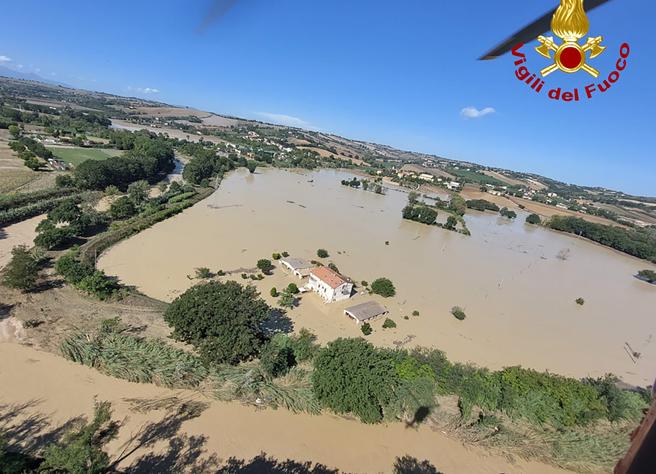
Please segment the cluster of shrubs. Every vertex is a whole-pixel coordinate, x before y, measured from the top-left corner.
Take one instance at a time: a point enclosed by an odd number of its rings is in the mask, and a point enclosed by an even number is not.
[[[516,212],[508,209],[507,207],[503,207],[499,212],[499,214],[503,217],[505,217],[511,219],[515,219],[517,216]]]
[[[435,224],[436,220],[438,214],[436,210],[426,205],[420,204],[408,204],[402,211],[402,215],[404,219],[410,220],[418,222],[429,225]]]
[[[77,203],[77,199],[67,199],[58,205],[47,214],[47,218],[40,222],[36,229],[38,233],[33,242],[38,246],[47,249],[51,249],[62,246],[71,242],[74,237],[87,235],[92,229],[105,224],[103,217],[95,211],[81,209]]]
[[[474,209],[480,211],[484,211],[488,210],[496,212],[500,212],[500,208],[496,204],[491,202],[484,199],[477,199],[471,200],[466,201],[467,208]]]
[[[101,300],[107,299],[113,296],[120,288],[115,278],[109,277],[102,271],[94,269],[91,265],[78,260],[75,252],[71,252],[59,258],[55,265],[55,269],[68,283],[85,292]]]

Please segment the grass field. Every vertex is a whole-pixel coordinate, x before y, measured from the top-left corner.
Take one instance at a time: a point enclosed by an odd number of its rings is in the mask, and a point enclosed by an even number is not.
[[[118,150],[110,149],[87,148],[75,147],[49,147],[53,154],[59,159],[76,166],[85,161],[90,160],[105,160],[111,157],[120,155],[122,152]]]

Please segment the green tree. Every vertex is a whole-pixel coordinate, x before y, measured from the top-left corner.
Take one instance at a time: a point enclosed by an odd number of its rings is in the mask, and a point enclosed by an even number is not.
[[[499,213],[500,215],[507,218],[512,219],[516,218],[517,216],[518,215],[514,212],[516,211],[509,210],[506,206],[499,211]]]
[[[533,213],[526,217],[526,223],[535,225],[539,225],[541,223],[541,219],[539,215],[537,214]]]
[[[257,263],[257,268],[261,270],[265,275],[270,275],[273,269],[275,268],[271,261],[267,259],[259,259]]]
[[[648,282],[649,283],[656,283],[656,271],[650,270],[642,270],[637,273],[638,278],[642,279]]]
[[[116,430],[111,421],[111,405],[107,402],[96,403],[93,420],[89,423],[85,422],[80,427],[69,432],[65,435],[60,443],[52,444],[45,448],[43,455],[43,462],[39,468],[39,472],[54,474],[102,474],[109,471],[110,463],[109,456],[103,450],[104,445],[116,436]]]
[[[8,130],[11,135],[14,139],[18,139],[21,135],[21,129],[16,125],[10,125],[8,128]]]
[[[251,174],[255,173],[257,166],[257,162],[256,162],[252,160],[248,160],[246,166],[249,171]]]
[[[317,252],[317,256],[320,258],[328,258],[329,256],[329,254],[327,250],[323,249],[318,249]]]
[[[390,318],[386,318],[382,326],[382,327],[386,329],[391,328],[396,328],[397,326],[395,322],[391,319]]]
[[[366,423],[375,423],[382,421],[385,406],[391,401],[395,387],[399,384],[390,353],[378,351],[370,344],[362,339],[345,339],[341,338],[329,343],[314,359],[314,369],[312,380],[314,392],[320,402],[325,406],[338,413],[353,413]]]
[[[201,279],[208,279],[212,277],[212,274],[209,268],[205,267],[200,267],[195,269],[195,274],[196,278]]]
[[[296,304],[296,299],[293,293],[292,293],[285,289],[280,295],[278,302],[279,305],[284,308],[293,309]]]
[[[278,377],[287,374],[291,368],[297,364],[296,358],[289,337],[283,334],[277,334],[263,347],[260,359],[261,365],[268,374],[274,377]]]
[[[372,334],[373,330],[372,326],[367,322],[363,323],[360,328],[363,335],[368,336],[371,334]]]
[[[279,294],[277,289],[274,286],[270,291],[270,295],[275,298],[278,297]]]
[[[395,287],[391,280],[387,278],[378,278],[372,282],[371,287],[371,291],[384,297],[393,297],[396,293]]]
[[[450,217],[449,215],[445,224],[445,228],[449,230],[453,230],[456,228],[458,221],[454,216],[450,215]]]
[[[109,210],[110,216],[114,219],[126,219],[134,216],[137,212],[134,202],[127,196],[122,196],[114,201],[111,205]]]
[[[457,319],[462,321],[466,318],[466,314],[462,308],[458,306],[454,306],[451,311],[451,314]]]
[[[262,346],[267,339],[264,328],[264,323],[268,319],[271,309],[259,296],[255,288],[243,286],[233,281],[225,282],[211,282],[193,287],[174,300],[165,313],[165,320],[174,328],[173,337],[178,340],[192,344],[207,363],[226,363],[235,364],[258,355]]]
[[[295,283],[292,282],[287,286],[286,291],[293,295],[295,295],[299,293],[300,291],[298,287]]]
[[[127,189],[129,199],[137,206],[143,204],[148,198],[150,190],[150,186],[148,182],[144,180],[140,180],[130,184]]]
[[[12,249],[12,258],[3,271],[3,283],[7,286],[25,291],[31,290],[35,288],[38,274],[38,265],[26,246],[17,246]]]
[[[58,175],[55,180],[55,183],[58,188],[71,188],[75,186],[75,184],[74,180],[72,176],[65,174],[67,175]]]

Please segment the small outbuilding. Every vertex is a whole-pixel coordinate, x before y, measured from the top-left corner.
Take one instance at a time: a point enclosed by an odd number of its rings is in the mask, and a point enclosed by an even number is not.
[[[369,320],[388,314],[389,312],[386,307],[374,301],[371,301],[363,303],[344,309],[344,313],[348,316],[354,319],[356,323],[361,324]]]
[[[303,259],[291,257],[286,257],[279,260],[282,267],[296,276],[300,279],[304,278],[309,276],[311,270],[315,266],[310,262]]]

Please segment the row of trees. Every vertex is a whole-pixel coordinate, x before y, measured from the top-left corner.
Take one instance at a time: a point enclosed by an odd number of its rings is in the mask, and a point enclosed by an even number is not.
[[[404,219],[412,220],[418,222],[429,225],[435,224],[436,220],[438,214],[436,210],[426,205],[422,204],[408,204],[402,211],[402,215]]]
[[[142,131],[127,135],[120,135],[125,142],[122,146],[130,146],[127,152],[122,156],[102,161],[87,160],[79,165],[74,172],[75,179],[78,186],[88,189],[103,190],[111,185],[125,190],[130,183],[141,180],[153,182],[174,169],[174,152],[170,141],[165,137]]]
[[[636,257],[656,262],[656,234],[653,230],[647,229],[628,229],[612,226],[589,222],[580,218],[569,216],[552,216],[546,225],[553,229],[578,235]]]

